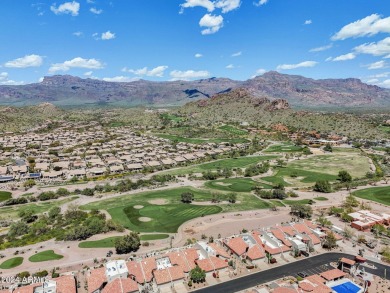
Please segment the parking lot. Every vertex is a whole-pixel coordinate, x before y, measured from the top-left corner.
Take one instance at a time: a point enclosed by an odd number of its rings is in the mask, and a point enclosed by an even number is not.
[[[296,276],[298,276],[302,278],[316,274],[319,274],[323,272],[335,268],[329,265],[331,264],[326,264],[313,268],[307,269],[303,271],[297,272]]]

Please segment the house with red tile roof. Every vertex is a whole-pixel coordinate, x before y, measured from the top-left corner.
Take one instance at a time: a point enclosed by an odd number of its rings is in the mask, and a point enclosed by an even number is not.
[[[348,274],[338,269],[333,269],[321,273],[320,276],[326,280],[328,283],[328,281],[332,281],[340,279],[346,276]]]
[[[109,283],[105,286],[101,292],[104,293],[114,293],[112,292],[119,293],[130,293],[139,292],[139,288],[137,282],[130,278],[118,278],[113,281]]]
[[[234,237],[236,238],[232,238],[225,241],[224,244],[230,251],[238,256],[241,256],[245,254],[249,248],[249,247],[245,241],[240,237]]]
[[[43,288],[49,291],[44,292],[61,293],[76,293],[77,291],[76,286],[76,282],[74,276],[70,275],[65,275],[60,277],[46,280],[44,283],[37,283],[17,288],[12,291],[6,291],[4,292],[23,293],[29,293],[42,292]]]
[[[136,261],[130,261],[126,263],[128,269],[129,275],[132,278],[140,284],[143,284],[145,281],[145,279],[142,268],[141,263]]]
[[[160,287],[163,285],[168,285],[166,284],[172,285],[178,282],[182,282],[185,277],[182,266],[177,266],[166,267],[168,268],[154,270],[153,273],[156,282]]]

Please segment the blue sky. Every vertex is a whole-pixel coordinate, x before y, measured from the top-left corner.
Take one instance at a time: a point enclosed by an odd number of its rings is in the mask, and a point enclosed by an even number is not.
[[[67,74],[113,81],[129,81],[139,79],[146,79],[159,81],[181,79],[186,80],[213,77],[225,77],[244,80],[271,70],[315,78],[342,78],[355,77],[372,84],[390,87],[390,3],[386,0],[167,0],[106,0],[44,1],[2,0],[2,8],[0,12],[0,84],[15,84],[37,82],[44,76],[56,74]]]

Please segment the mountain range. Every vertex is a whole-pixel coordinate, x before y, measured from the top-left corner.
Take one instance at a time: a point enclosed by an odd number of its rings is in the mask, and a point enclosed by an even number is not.
[[[125,107],[141,105],[165,107],[182,105],[192,101],[211,97],[217,94],[229,92],[238,88],[243,88],[249,91],[253,96],[265,98],[270,100],[285,99],[292,108],[384,108],[390,108],[390,90],[367,84],[358,79],[351,78],[345,79],[325,79],[317,80],[296,75],[283,74],[272,71],[245,81],[238,81],[225,78],[212,78],[193,81],[174,81],[158,82],[142,80],[130,82],[110,82],[89,78],[85,79],[68,75],[57,75],[45,77],[42,82],[23,85],[0,85],[0,105],[11,105],[16,106],[33,105],[46,102],[59,106],[102,106]]]

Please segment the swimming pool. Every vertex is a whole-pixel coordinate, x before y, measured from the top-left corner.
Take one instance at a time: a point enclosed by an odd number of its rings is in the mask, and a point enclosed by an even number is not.
[[[341,284],[340,284],[336,286],[332,287],[331,288],[338,293],[357,293],[362,289],[353,283],[349,281],[346,282]]]

